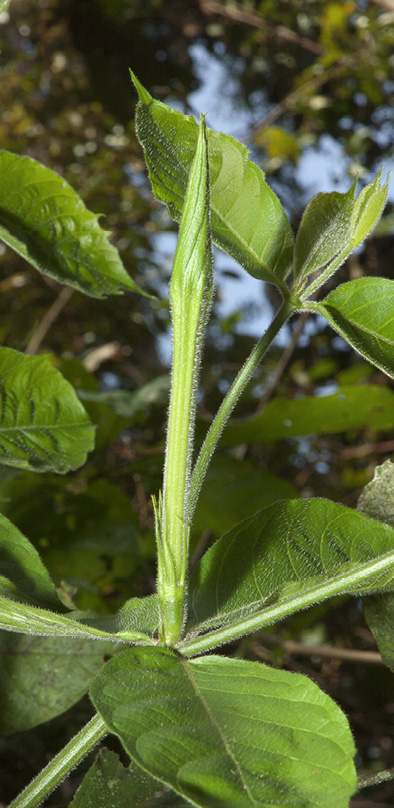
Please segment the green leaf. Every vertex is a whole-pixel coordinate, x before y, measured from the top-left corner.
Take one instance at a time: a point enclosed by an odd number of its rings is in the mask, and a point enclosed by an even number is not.
[[[5,632],[0,632],[0,701],[7,707],[0,712],[0,734],[5,735],[26,730],[45,722],[64,712],[80,700],[87,690],[91,681],[103,665],[105,655],[111,653],[116,646],[110,642],[98,643],[93,641],[74,638],[70,639],[16,636]]]
[[[59,608],[60,604],[54,585],[37,551],[34,547],[6,517],[0,514],[0,575],[10,579],[20,594],[40,604]]]
[[[5,12],[8,7],[10,3],[10,0],[0,0],[0,13]]]
[[[375,277],[361,278],[342,284],[332,291],[316,308],[328,321],[339,334],[357,351],[370,362],[394,378],[394,317],[393,313],[394,291],[394,281]]]
[[[346,255],[342,256],[351,239],[351,217],[355,202],[354,198],[356,183],[354,183],[347,193],[334,192],[318,194],[312,198],[306,207],[300,224],[295,243],[294,264],[295,278],[301,280],[319,269],[331,267],[332,271],[338,266],[337,261],[341,255],[341,263]]]
[[[47,356],[34,357],[23,355],[9,348],[0,348],[0,398],[1,404],[0,427],[0,463],[42,472],[52,470],[62,473],[79,467],[85,462],[87,454],[94,446],[94,428],[72,388],[52,365]]]
[[[278,805],[296,808],[346,808],[357,783],[353,763],[354,744],[346,718],[337,705],[312,682],[301,675],[269,668],[259,663],[214,656],[185,660],[163,648],[127,650],[110,661],[92,683],[90,692],[94,705],[111,731],[118,735],[131,758],[152,776],[167,784],[193,804],[205,808],[253,808]]]
[[[86,775],[69,808],[105,808],[116,805],[116,808],[156,808],[187,808],[190,804],[177,794],[162,786],[138,767],[132,766],[125,768],[115,753],[106,749],[101,749],[98,754],[94,763]]]
[[[318,194],[309,201],[304,213],[295,242],[294,265],[295,278],[301,283],[310,275],[318,270],[322,270],[320,277],[308,287],[308,296],[314,288],[318,288],[343,262],[346,258],[365,238],[378,221],[383,211],[387,196],[388,182],[382,187],[380,186],[381,172],[373,182],[364,188],[357,199],[355,198],[356,180],[347,193],[334,192]]]
[[[291,500],[271,505],[245,520],[218,540],[201,560],[192,577],[190,587],[190,625],[199,624],[199,630],[205,631],[212,626],[236,625],[246,619],[253,618],[255,624],[248,630],[254,630],[332,595],[352,592],[363,594],[385,588],[394,590],[394,529],[364,516],[356,511],[326,500],[317,498],[310,500]],[[379,565],[373,566],[377,559],[383,559],[383,573]],[[350,575],[361,572],[361,579]],[[320,589],[327,584],[327,591]]]
[[[249,158],[247,148],[229,135],[208,130],[208,142],[211,189],[211,224],[213,241],[237,261],[252,275],[284,288],[284,281],[291,268],[293,237],[288,219],[278,199],[265,182],[263,172]],[[132,73],[132,78],[139,96],[136,118],[138,136],[143,147],[155,198],[166,204],[170,214],[175,220],[180,221],[186,192],[188,177],[197,144],[198,126],[195,119],[154,100]]]
[[[274,474],[268,470],[246,460],[241,462],[230,456],[221,454],[215,454],[212,460],[205,479],[193,521],[193,533],[201,533],[205,530],[212,532],[218,537],[233,527],[243,519],[248,517],[254,512],[278,500],[297,497],[297,491],[290,483]]]
[[[137,416],[144,414],[153,407],[162,407],[166,405],[168,401],[168,395],[170,384],[170,376],[168,374],[158,376],[151,381],[143,385],[137,391],[131,391],[119,389],[102,392],[86,391],[82,389],[78,391],[79,398],[84,402],[96,402],[105,404],[112,408],[116,414],[126,419],[130,422],[134,422]]]
[[[71,637],[92,639],[108,639],[117,642],[134,642],[151,643],[150,637],[140,631],[122,628],[113,633],[95,627],[96,618],[89,618],[85,624],[84,615],[77,612],[64,615],[18,602],[10,597],[0,596],[0,629],[27,634],[42,636]]]
[[[0,149],[0,238],[38,270],[93,297],[103,297],[112,293],[119,293],[121,289],[142,292],[125,271],[117,250],[108,240],[108,232],[102,229],[98,223],[99,216],[88,211],[78,194],[57,174],[30,157],[23,157]]]
[[[149,596],[141,598],[130,598],[116,614],[112,615],[104,615],[91,618],[84,618],[85,623],[99,629],[114,635],[119,632],[142,632],[147,635],[152,636],[157,631],[159,620],[159,607],[157,594],[154,594]]]
[[[359,511],[367,516],[385,523],[394,528],[394,463],[387,459],[382,465],[375,468],[374,477],[372,481],[364,487],[363,491],[359,499],[357,507]]]
[[[221,440],[222,447],[245,443],[271,442],[301,435],[312,434],[332,434],[368,427],[383,431],[391,431],[394,426],[394,394],[387,388],[376,385],[367,386],[345,385],[332,395],[319,397],[309,396],[291,400],[277,398],[270,402],[261,414],[241,421],[230,422]]]
[[[394,527],[394,464],[388,460],[380,466],[376,468],[373,480],[365,487],[358,503],[358,509],[363,513]],[[364,600],[364,614],[370,629],[373,633],[384,662],[394,672],[394,646],[393,642],[394,626],[394,593],[380,594]]]

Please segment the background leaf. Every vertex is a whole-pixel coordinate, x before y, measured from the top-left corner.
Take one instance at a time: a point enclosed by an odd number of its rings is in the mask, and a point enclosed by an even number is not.
[[[104,664],[104,657],[120,647],[109,642],[98,643],[93,641],[74,638],[70,639],[13,635],[5,632],[0,632],[0,699],[5,708],[0,713],[0,734],[4,735],[29,729],[47,721],[64,712],[81,698],[87,690],[92,679]]]
[[[63,178],[32,158],[20,156],[0,149],[0,238],[39,271],[94,297],[103,297],[121,290],[142,291],[130,278],[124,268],[117,250],[108,240],[108,233],[98,225],[98,216],[88,211],[80,197]]]
[[[1,407],[0,430],[0,462],[10,465],[42,472],[52,470],[62,473],[79,467],[85,462],[87,454],[94,446],[94,428],[72,388],[52,365],[47,357],[34,357],[23,355],[9,348],[0,348],[0,393]]]
[[[388,460],[380,466],[376,468],[373,480],[365,487],[358,503],[358,509],[363,513],[394,527],[394,464]],[[364,615],[376,641],[384,662],[394,672],[394,645],[393,641],[394,627],[394,593],[376,595],[364,601]]]
[[[161,785],[138,767],[132,766],[125,768],[115,753],[104,748],[100,750],[94,763],[86,775],[69,808],[105,808],[116,805],[116,808],[138,808],[187,808],[190,804],[180,796]]]
[[[390,389],[376,385],[364,386],[344,385],[331,395],[319,397],[309,396],[290,400],[277,398],[270,402],[259,415],[240,421],[230,421],[221,439],[221,446],[229,446],[241,443],[271,442],[301,435],[312,434],[332,434],[369,426],[378,430],[392,430],[394,426],[394,395]]]
[[[59,608],[60,604],[55,587],[37,551],[34,547],[6,517],[0,514],[0,575],[10,579],[20,593],[42,605]]]
[[[198,534],[207,529],[218,537],[254,512],[278,500],[297,497],[297,492],[290,482],[282,479],[265,468],[246,460],[239,461],[229,455],[215,454],[211,461],[201,493],[193,521],[193,531]]]
[[[316,307],[340,335],[357,351],[370,362],[394,378],[394,317],[393,312],[394,290],[394,281],[375,277],[367,278],[363,277],[340,285],[335,289]]]
[[[293,236],[288,219],[278,199],[265,182],[263,172],[249,159],[246,147],[230,136],[208,129],[208,141],[211,189],[211,224],[213,241],[238,262],[253,276],[280,285],[290,271],[292,258]],[[189,173],[197,143],[198,127],[195,119],[154,100],[132,74],[140,101],[137,107],[136,118],[138,136],[143,147],[154,194],[158,200],[167,204],[170,215],[179,222],[181,218]]]
[[[346,717],[334,703],[311,681],[300,675],[273,669],[257,663],[212,656],[189,660],[183,659],[163,648],[128,650],[110,661],[92,683],[90,696],[109,729],[120,737],[127,752],[144,769],[201,808],[249,808],[259,805],[278,805],[309,808],[346,808],[357,783],[353,763],[354,745]]]
[[[190,624],[197,623],[205,627],[232,624],[246,616],[258,614],[261,626],[273,621],[268,611],[274,606],[299,595],[292,612],[303,608],[302,597],[316,588],[316,602],[322,599],[317,593],[318,585],[337,578],[339,585],[343,574],[394,550],[394,530],[388,526],[367,518],[358,512],[324,499],[292,500],[271,505],[242,522],[219,540],[206,553],[195,570],[190,586]],[[394,589],[394,553],[392,568],[382,577],[376,575],[354,590],[363,593],[385,587]],[[349,587],[345,582],[339,594],[349,592]]]

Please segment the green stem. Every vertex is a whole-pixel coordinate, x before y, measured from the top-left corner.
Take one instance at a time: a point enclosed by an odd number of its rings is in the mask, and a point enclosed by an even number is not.
[[[47,796],[51,794],[54,790],[77,764],[85,757],[108,732],[107,728],[100,716],[96,715],[91,721],[87,723],[50,762],[40,773],[16,798],[9,806],[9,808],[35,808],[40,805]]]
[[[320,584],[309,587],[297,595],[285,598],[280,602],[264,608],[249,617],[236,620],[231,624],[205,633],[201,636],[195,636],[178,643],[177,650],[186,657],[195,656],[259,630],[266,626],[333,596],[351,592],[358,587],[388,570],[392,571],[394,566],[394,553],[391,551],[372,562],[369,561],[359,566],[357,570],[353,570]],[[199,627],[194,627],[195,632],[206,629],[202,623]],[[230,615],[226,616],[231,619]]]
[[[173,333],[172,381],[162,501],[155,509],[156,534],[158,554],[158,577],[157,581],[160,609],[160,641],[170,647],[180,638],[185,618],[185,594],[187,571],[189,532],[189,486],[194,433],[196,389],[203,333],[212,298],[212,262],[209,211],[209,183],[206,127],[202,116],[200,123],[198,142],[190,173],[170,287]]]
[[[295,310],[288,298],[283,303],[272,322],[265,333],[257,343],[243,366],[225,397],[208,431],[196,462],[191,480],[189,500],[189,518],[192,519],[211,457],[218,443],[223,430],[238,400],[249,381],[254,371],[264,356],[282,326]]]

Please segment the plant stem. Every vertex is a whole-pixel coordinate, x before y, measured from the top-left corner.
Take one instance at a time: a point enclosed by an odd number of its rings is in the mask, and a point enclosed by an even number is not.
[[[394,779],[394,768],[390,768],[392,769],[385,770],[369,776],[361,777],[358,782],[358,791],[368,787],[374,786]]]
[[[96,714],[70,741],[50,762],[40,773],[16,798],[9,806],[9,808],[37,808],[47,796],[51,794],[54,790],[69,773],[96,745],[109,731],[100,716]]]
[[[195,401],[203,332],[212,299],[212,263],[209,212],[209,186],[207,144],[205,122],[201,117],[198,142],[190,174],[170,287],[173,329],[173,347],[172,380],[162,502],[155,509],[158,558],[158,590],[160,609],[160,639],[166,646],[171,646],[180,638],[185,618],[185,592],[187,572],[189,528],[189,490],[195,419]]]
[[[254,371],[264,356],[280,329],[293,312],[294,308],[290,300],[285,300],[265,333],[257,343],[243,366],[225,397],[214,419],[209,428],[195,465],[191,480],[189,502],[189,517],[192,519],[210,460],[219,440],[226,423],[232,412],[238,400],[250,379]]]

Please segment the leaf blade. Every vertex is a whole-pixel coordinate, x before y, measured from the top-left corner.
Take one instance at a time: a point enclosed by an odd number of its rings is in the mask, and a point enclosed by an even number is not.
[[[273,622],[275,612],[279,616],[283,605],[283,617],[322,600],[331,594],[322,590],[319,596],[319,587],[333,588],[336,595],[351,592],[363,594],[385,588],[394,589],[394,529],[330,501],[317,499],[286,501],[269,506],[243,522],[216,542],[200,562],[190,582],[190,640],[197,631],[205,632],[209,627],[242,626],[242,621],[250,621],[252,631]],[[362,584],[352,584],[352,577],[359,570],[361,574]],[[185,637],[185,649],[189,645]]]
[[[0,348],[0,396],[1,406],[0,429],[0,462],[13,466],[43,472],[52,470],[62,473],[78,468],[85,462],[87,454],[94,447],[94,428],[71,386],[52,365],[47,357],[40,356],[36,357],[23,355],[9,348]]]
[[[284,287],[284,281],[291,268],[293,237],[288,219],[278,199],[265,182],[263,172],[249,159],[246,147],[228,135],[208,130],[208,142],[211,188],[211,224],[213,241],[238,262],[253,276]],[[139,95],[136,115],[137,133],[144,150],[153,192],[157,199],[167,205],[170,214],[177,222],[181,218],[188,176],[197,142],[198,128],[193,116],[187,116],[153,99],[132,73],[132,79]]]
[[[340,335],[359,353],[374,365],[382,370],[394,379],[394,320],[392,316],[394,292],[394,281],[383,278],[371,278],[361,278],[342,284],[335,289],[316,307]]]
[[[353,741],[345,717],[333,702],[309,680],[299,675],[272,669],[257,663],[211,656],[191,660],[181,659],[164,648],[129,650],[110,661],[92,683],[90,697],[111,731],[118,735],[130,756],[144,769],[201,808],[245,808],[279,805],[308,808],[313,806],[345,808],[356,784],[352,758],[354,751]],[[318,769],[320,778],[312,776]]]
[[[362,386],[354,385],[343,385],[334,394],[322,397],[306,396],[301,399],[284,399],[276,398],[267,405],[261,414],[239,421],[230,421],[221,440],[221,446],[229,446],[242,443],[270,442],[307,434],[333,434],[361,428],[368,426],[381,431],[392,430],[394,425],[393,409],[394,397],[390,390],[377,385]]]
[[[124,268],[117,250],[108,240],[108,233],[98,225],[98,216],[88,211],[80,197],[64,179],[32,158],[20,156],[0,149],[0,238],[39,271],[94,297],[103,297],[111,293],[120,293],[121,289],[144,293],[129,276]]]
[[[88,771],[69,808],[106,808],[110,805],[116,804],[117,808],[130,808],[131,800],[133,808],[187,808],[190,804],[177,794],[162,786],[138,767],[129,766],[126,770],[115,753],[107,749],[102,749],[98,754],[94,763]]]
[[[80,700],[87,690],[92,679],[102,667],[105,655],[110,654],[116,646],[110,642],[99,643],[83,639],[72,639],[24,636],[13,636],[5,632],[0,632],[1,675],[0,690],[1,699],[8,708],[0,712],[0,734],[5,735],[26,730],[43,723],[64,712]],[[14,687],[17,680],[18,688]]]
[[[59,608],[60,604],[55,587],[36,549],[20,531],[4,516],[0,514],[0,575],[11,580],[21,594],[30,598],[42,605],[55,607]]]

